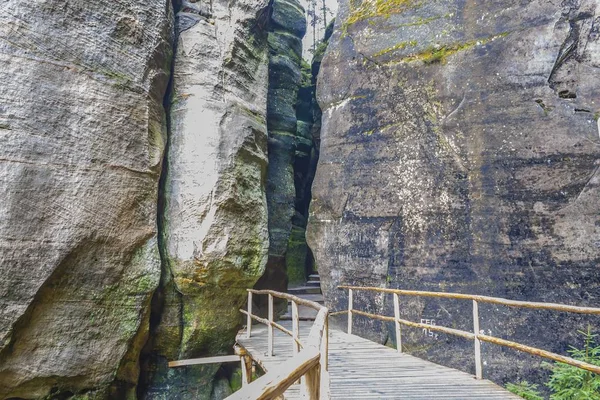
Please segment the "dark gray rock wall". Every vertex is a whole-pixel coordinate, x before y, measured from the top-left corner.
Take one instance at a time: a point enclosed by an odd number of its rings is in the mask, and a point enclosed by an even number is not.
[[[427,1],[353,2],[342,0],[335,30],[319,75],[318,98],[323,111],[320,160],[314,185],[308,238],[318,265],[327,305],[335,310],[347,307],[345,293],[335,288],[343,283],[482,294],[511,298],[599,306],[600,287],[600,235],[599,183],[600,143],[598,122],[600,91],[600,9],[597,1]],[[482,328],[488,333],[561,352],[570,344],[577,344],[574,330],[585,327],[586,319],[556,313],[516,311],[482,306]],[[404,331],[408,351],[472,372],[472,344],[444,336],[431,337],[420,331]],[[471,303],[403,299],[403,315],[413,320],[435,319],[437,324],[471,330]],[[496,380],[537,372],[540,361],[484,345],[485,373]],[[391,314],[390,297],[360,295],[354,306]],[[357,318],[357,331],[386,341],[388,328]]]
[[[85,395],[87,399],[135,397],[139,352],[147,337],[150,299],[161,275],[156,233],[156,211],[158,184],[166,136],[166,121],[162,102],[167,86],[171,60],[172,14],[170,0],[35,1],[10,0],[0,3],[0,193],[0,398],[64,398]]]
[[[287,290],[286,253],[292,228],[292,219],[295,209],[294,163],[297,144],[297,128],[296,105],[301,76],[300,68],[302,57],[302,41],[306,28],[306,22],[302,6],[295,0],[273,0],[268,36],[269,50],[269,77],[267,107],[268,151],[267,195],[269,235],[269,255],[265,273],[255,287],[260,288],[267,288],[283,291]]]

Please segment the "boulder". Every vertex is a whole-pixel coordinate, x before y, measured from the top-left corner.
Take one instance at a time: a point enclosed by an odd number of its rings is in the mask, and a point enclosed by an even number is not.
[[[158,184],[166,138],[166,121],[163,101],[169,77],[172,43],[172,13],[170,0],[79,1],[69,2],[9,0],[0,5],[0,63],[3,73],[0,79],[0,174],[2,198],[0,211],[0,398],[65,398],[74,397],[94,399],[135,397],[141,348],[147,339],[150,299],[159,282],[160,270],[156,221]]]

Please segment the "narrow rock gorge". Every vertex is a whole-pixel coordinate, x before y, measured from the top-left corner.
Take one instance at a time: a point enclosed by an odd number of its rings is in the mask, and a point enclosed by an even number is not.
[[[334,310],[347,308],[346,293],[336,288],[343,284],[483,294],[508,298],[597,306],[600,297],[599,188],[600,144],[598,126],[600,87],[600,22],[598,1],[408,1],[360,2],[341,0],[336,27],[322,65],[317,94],[323,113],[319,164],[314,184],[308,236],[319,270],[327,305]],[[513,312],[488,305],[480,312],[484,331],[554,351],[564,351],[570,343],[578,343],[576,330],[598,322],[577,316],[531,311]],[[472,344],[452,337],[407,330],[404,342],[410,352],[449,366],[473,371]],[[467,330],[471,329],[471,303],[402,298],[403,317],[418,322],[422,319]],[[544,374],[528,357],[485,344],[483,350],[486,375],[499,382]],[[354,306],[393,315],[390,297],[358,296]],[[358,317],[356,331],[384,342],[392,329]]]
[[[310,65],[302,57],[302,38],[307,29],[306,12],[298,0],[233,0],[225,2],[190,0],[6,0],[0,4],[0,160],[0,399],[193,399],[220,400],[236,389],[234,368],[217,364],[168,369],[169,360],[231,354],[248,287],[284,290],[304,283],[309,273],[318,269],[327,306],[334,311],[347,308],[346,293],[336,287],[341,284],[485,294],[517,299],[598,306],[600,295],[600,174],[600,74],[600,5],[597,0],[497,0],[485,2],[450,0],[340,0],[338,18],[330,26]],[[536,311],[513,312],[497,307],[481,307],[482,327],[486,332],[562,353],[576,341],[576,330],[598,320]],[[404,342],[407,352],[462,370],[473,370],[470,342],[419,330],[405,330]],[[471,330],[471,304],[402,298],[403,318]],[[535,380],[546,374],[527,358],[484,344],[485,376],[500,383],[524,378]],[[356,317],[356,333],[392,345],[393,327]],[[390,297],[358,295],[355,306],[392,315]]]

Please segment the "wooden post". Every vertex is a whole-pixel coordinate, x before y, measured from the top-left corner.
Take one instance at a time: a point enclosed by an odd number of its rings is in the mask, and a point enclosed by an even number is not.
[[[298,304],[294,301],[292,299],[292,313],[293,335],[293,354],[296,355],[300,350],[299,345],[297,341],[298,338],[299,340],[299,315]]]
[[[273,355],[273,324],[272,326],[273,320],[273,296],[270,294],[268,294],[268,323],[269,321],[268,328],[268,349],[267,356],[272,357]]]
[[[397,345],[397,349],[398,353],[402,353],[402,345],[401,330],[401,326],[399,321],[400,317],[399,298],[399,297],[397,293],[393,293],[394,310],[395,322],[395,329]]]
[[[302,377],[303,384],[301,388],[301,392],[302,398],[310,400],[320,400],[320,369],[318,365],[310,370]]]
[[[245,355],[241,357],[241,362],[242,382],[242,386],[246,386],[248,384],[252,382],[252,360],[249,356]]]
[[[481,346],[479,338],[480,329],[479,324],[479,317],[478,304],[476,300],[473,300],[473,316],[474,336],[475,334],[474,343],[475,356],[476,376],[477,379],[482,379],[482,367],[481,350]]]
[[[251,334],[252,320],[251,316],[252,312],[252,292],[248,292],[248,304],[247,327],[247,331],[246,338],[249,339],[251,338]]]
[[[353,290],[349,288],[348,299],[348,325],[347,332],[348,334],[352,334],[352,320],[353,314],[352,316],[353,302]]]
[[[328,325],[328,315],[325,320],[324,327],[324,336],[322,340],[323,340],[324,344],[324,368],[327,372],[328,370],[328,340],[329,336]]]

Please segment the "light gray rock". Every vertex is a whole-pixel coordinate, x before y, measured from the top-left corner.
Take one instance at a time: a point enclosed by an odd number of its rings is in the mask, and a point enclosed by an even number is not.
[[[590,0],[574,1],[405,1],[359,3],[343,0],[318,81],[318,98],[323,111],[320,156],[307,235],[316,259],[327,304],[333,311],[347,307],[345,292],[335,288],[344,283],[483,294],[511,298],[598,306],[600,294],[600,201],[600,140],[597,121],[600,110],[600,63],[599,2]],[[585,328],[587,320],[554,313],[510,312],[482,305],[482,329],[490,333],[559,352],[577,342],[575,330]],[[403,340],[409,351],[445,364],[473,370],[472,344],[439,336],[438,340],[409,329]],[[471,304],[403,299],[403,316],[410,320],[435,319],[437,324],[471,330]],[[483,348],[487,376],[498,380],[542,373],[536,365],[491,345]],[[391,297],[358,296],[354,306],[392,315]],[[357,317],[356,332],[384,340],[390,330]]]
[[[150,298],[160,279],[160,264],[156,236],[157,189],[166,134],[165,112],[162,104],[168,81],[171,52],[172,10],[168,0],[86,1],[40,1],[10,0],[0,3],[0,197],[0,398],[25,398],[66,397],[85,392],[89,398],[113,398],[135,395],[139,352],[147,336]]]
[[[266,30],[267,0],[246,0],[233,2],[213,2],[210,10],[200,13],[194,8],[183,8],[177,17],[178,36],[173,79],[173,92],[170,104],[170,129],[162,215],[162,252],[165,270],[157,314],[160,319],[154,340],[154,376],[150,378],[149,390],[150,398],[209,398],[211,391],[210,379],[208,385],[203,381],[216,373],[216,367],[194,368],[188,370],[168,371],[165,366],[167,360],[230,352],[241,318],[238,309],[246,301],[247,291],[264,272],[268,252],[267,209],[265,194],[267,161],[266,104],[268,81],[268,63]]]

